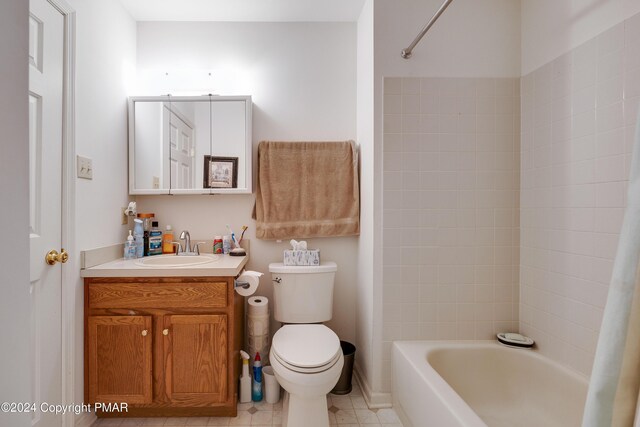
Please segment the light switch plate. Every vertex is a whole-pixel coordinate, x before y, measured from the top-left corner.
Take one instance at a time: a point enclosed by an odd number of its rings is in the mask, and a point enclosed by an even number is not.
[[[78,155],[77,158],[77,177],[80,178],[92,180],[93,172],[92,163],[92,159]]]

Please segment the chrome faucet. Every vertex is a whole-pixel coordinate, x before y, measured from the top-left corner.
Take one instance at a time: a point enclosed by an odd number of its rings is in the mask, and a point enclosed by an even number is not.
[[[199,245],[205,242],[201,242],[195,243],[192,248],[191,245],[190,235],[188,231],[186,230],[181,232],[179,239],[184,240],[184,250],[180,242],[171,242],[178,245],[178,249],[175,255],[191,256],[196,255],[200,255]]]
[[[190,234],[188,230],[183,230],[181,233],[179,238],[184,241],[184,252],[191,252]]]

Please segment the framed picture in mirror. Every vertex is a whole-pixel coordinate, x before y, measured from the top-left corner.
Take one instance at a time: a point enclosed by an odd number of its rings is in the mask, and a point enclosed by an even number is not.
[[[203,188],[237,188],[238,164],[238,157],[225,157],[206,155],[204,157],[204,177]]]

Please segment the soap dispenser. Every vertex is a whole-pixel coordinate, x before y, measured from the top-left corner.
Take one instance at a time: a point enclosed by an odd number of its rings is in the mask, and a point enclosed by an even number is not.
[[[129,230],[129,234],[127,238],[127,240],[124,245],[124,259],[126,260],[135,259],[136,257],[136,249],[134,241],[134,238],[131,230]]]

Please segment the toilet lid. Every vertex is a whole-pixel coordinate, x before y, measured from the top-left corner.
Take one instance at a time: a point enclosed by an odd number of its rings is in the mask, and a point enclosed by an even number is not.
[[[323,367],[335,359],[337,353],[341,350],[339,338],[333,331],[324,325],[316,324],[303,324],[301,325],[286,325],[279,329],[273,337],[272,346],[272,351],[276,353],[279,358],[288,364],[296,367],[307,368]]]

